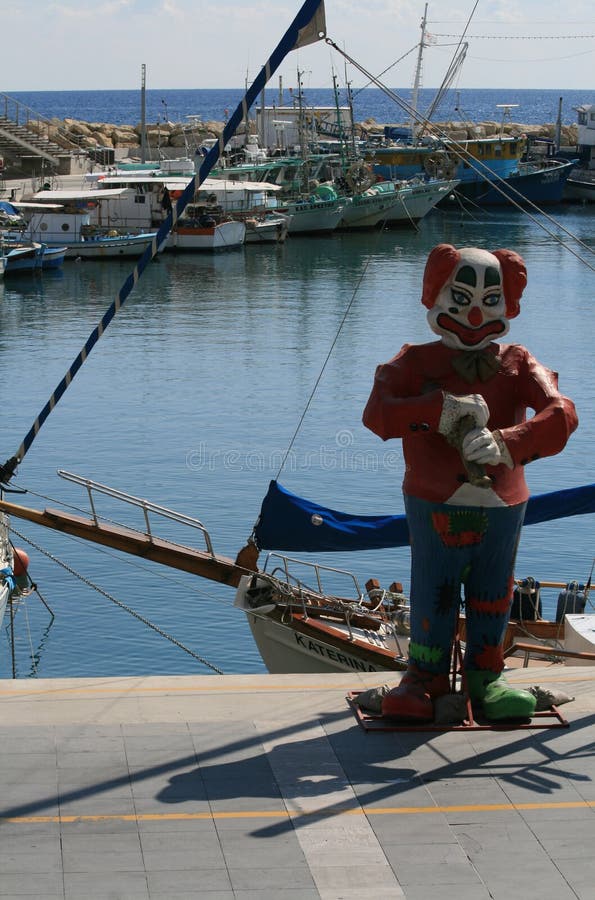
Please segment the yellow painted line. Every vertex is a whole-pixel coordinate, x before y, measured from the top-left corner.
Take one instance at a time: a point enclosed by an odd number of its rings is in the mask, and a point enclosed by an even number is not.
[[[195,685],[189,686],[162,685],[153,687],[140,684],[125,685],[119,684],[113,687],[72,686],[68,687],[29,688],[22,690],[18,686],[13,690],[0,690],[0,696],[16,700],[36,696],[50,696],[62,694],[78,694],[82,695],[103,694],[121,694],[123,698],[136,694],[213,693],[239,693],[248,692],[253,693],[277,691],[281,692],[298,693],[323,690],[344,691],[348,690],[348,686],[331,684],[326,683],[306,684],[294,683],[290,684],[261,683],[240,685],[202,686]],[[547,678],[548,683],[557,684],[593,681],[595,677],[595,666],[592,672],[579,675]],[[505,673],[507,681],[512,684],[532,684],[536,679],[529,669],[527,673],[522,676],[514,674],[509,671]],[[383,675],[390,677],[391,673],[378,673],[379,677]],[[356,690],[357,686],[354,678],[352,689]]]
[[[386,815],[406,815],[487,812],[509,811],[513,812],[541,810],[595,809],[595,801],[579,801],[542,802],[530,803],[474,804],[417,807],[352,807],[348,808],[324,807],[302,811],[298,810],[290,811],[286,809],[217,812],[154,814],[121,814],[42,816],[14,817],[0,817],[0,823],[25,824],[126,821],[138,822],[157,821],[163,822],[175,821],[272,818],[296,819],[323,814],[328,818],[345,815],[367,816]]]
[[[329,690],[345,692],[349,688],[344,685],[339,686],[326,684],[305,685],[295,684],[289,685],[269,684],[260,684],[256,685],[231,685],[219,687],[178,687],[170,686],[152,687],[139,685],[128,688],[122,686],[111,688],[67,687],[40,689],[31,689],[10,691],[0,690],[0,697],[5,697],[13,699],[25,699],[30,696],[51,696],[63,693],[74,694],[109,694],[120,693],[124,699],[133,694],[156,693],[168,694],[175,693],[236,693],[247,692],[254,693],[275,691],[297,693],[310,691]]]

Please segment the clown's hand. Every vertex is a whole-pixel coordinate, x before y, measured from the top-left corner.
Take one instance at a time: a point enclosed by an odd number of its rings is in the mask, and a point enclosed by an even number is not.
[[[481,429],[486,425],[489,418],[489,409],[483,397],[478,394],[456,396],[445,392],[442,411],[438,428],[439,434],[448,435],[452,432],[455,425],[462,419],[468,417],[477,428]]]
[[[500,446],[494,434],[487,428],[476,428],[467,433],[462,442],[462,454],[465,460],[483,465],[490,465],[495,466],[504,461]]]

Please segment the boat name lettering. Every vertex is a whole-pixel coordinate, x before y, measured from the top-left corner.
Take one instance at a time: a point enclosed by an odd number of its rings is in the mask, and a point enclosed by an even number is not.
[[[333,661],[360,671],[377,671],[375,667],[362,661],[320,644],[301,634],[294,632],[295,639],[298,644],[305,649],[320,656],[326,657]]]

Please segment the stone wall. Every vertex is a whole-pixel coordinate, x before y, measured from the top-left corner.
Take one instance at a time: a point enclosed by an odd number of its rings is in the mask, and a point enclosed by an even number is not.
[[[139,149],[141,142],[141,125],[132,126],[103,123],[89,123],[68,118],[63,120],[55,119],[48,122],[29,122],[28,127],[54,140],[60,135],[75,143],[83,149],[105,148],[122,149]],[[179,123],[162,122],[146,125],[147,146],[151,148],[189,148],[193,150],[204,141],[220,137],[224,127],[224,122],[210,121],[190,126]],[[496,136],[500,134],[511,135],[523,134],[536,138],[554,139],[556,134],[556,123],[534,125],[489,121],[473,124],[452,121],[435,124],[455,140],[461,140]],[[360,133],[383,135],[384,126],[373,119],[368,119],[356,126]],[[577,142],[577,125],[564,126],[561,130],[561,144],[565,146],[575,146]],[[406,123],[390,123],[395,127],[406,128]],[[243,123],[238,130],[239,135],[244,132]]]

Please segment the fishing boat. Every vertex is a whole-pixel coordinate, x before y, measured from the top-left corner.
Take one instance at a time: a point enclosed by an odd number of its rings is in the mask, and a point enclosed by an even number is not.
[[[187,249],[214,250],[240,246],[244,243],[279,243],[285,241],[291,218],[279,210],[276,195],[281,189],[278,185],[264,182],[235,181],[223,178],[207,178],[197,191],[192,205],[196,214],[214,221],[216,228],[210,239],[204,229],[201,233],[194,227],[196,241],[191,241],[188,221],[177,224],[164,249]],[[158,227],[166,216],[169,204],[180,196],[192,178],[193,164],[188,158],[182,166],[168,167],[165,160],[158,168],[135,167],[131,164],[119,171],[110,173],[97,182],[104,190],[122,190],[119,207],[119,218],[131,227],[142,228]],[[186,208],[183,219],[188,220],[191,212]],[[184,240],[179,239],[180,228],[184,228]],[[245,225],[244,238],[239,223]],[[234,220],[236,224],[232,226],[229,220]]]
[[[256,212],[241,218],[246,226],[245,244],[258,243],[270,243],[279,244],[285,241],[289,232],[290,216],[274,212]],[[236,218],[240,217],[237,213]]]
[[[443,180],[435,179],[425,182],[419,178],[401,182],[387,181],[377,182],[363,193],[353,195],[346,199],[343,217],[339,225],[340,229],[372,227],[381,223],[387,226],[414,225],[422,219],[437,205],[454,191],[459,183],[457,180]]]
[[[215,251],[230,250],[240,248],[244,243],[246,228],[245,223],[225,215],[220,208],[200,203],[192,203],[187,206],[183,216],[177,221],[164,245],[164,249],[178,251]]]
[[[404,102],[375,79],[376,84],[397,100],[410,117],[410,126],[385,126],[383,139],[367,141],[362,150],[363,158],[373,166],[378,177],[388,180],[413,178],[451,178],[459,181],[456,191],[458,198],[486,206],[517,205],[550,205],[562,202],[566,183],[576,160],[545,160],[541,162],[524,162],[527,146],[526,134],[504,134],[505,119],[516,104],[497,104],[503,115],[500,132],[491,136],[453,137],[432,122],[431,118],[446,90],[464,61],[467,44],[463,46],[451,64],[440,89],[425,116],[419,112],[417,105],[425,49],[428,45],[426,27],[428,5],[426,4],[422,20],[411,105]]]
[[[5,275],[32,274],[41,271],[44,248],[42,243],[39,242],[18,240],[16,241],[5,242],[6,256]]]
[[[123,192],[116,190],[65,190],[61,191],[43,191],[34,195],[31,201],[18,202],[18,207],[26,219],[23,235],[29,240],[41,242],[51,249],[62,248],[67,259],[76,258],[101,259],[119,257],[137,257],[154,238],[156,232],[135,230],[112,221],[115,212],[109,213],[106,204],[120,198]]]
[[[564,199],[572,201],[595,202],[595,104],[586,104],[576,108],[578,119],[578,131],[576,152],[577,162],[567,179],[564,194]]]

